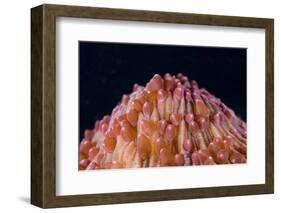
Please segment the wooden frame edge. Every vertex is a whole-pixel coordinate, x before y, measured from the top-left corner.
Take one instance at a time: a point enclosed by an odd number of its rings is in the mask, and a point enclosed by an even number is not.
[[[43,9],[41,5],[37,7],[32,9],[31,12],[31,203],[37,206],[42,207],[44,197],[42,192],[44,191],[42,185],[43,179],[42,170],[43,172],[42,163],[42,157],[43,153],[42,144],[43,144],[42,137],[42,76],[42,69],[43,57],[42,53],[43,49],[43,41],[42,43],[43,35]]]
[[[266,142],[266,151],[265,149],[266,155],[266,183],[268,192],[274,193],[274,19],[269,19],[267,25],[265,29],[266,48],[265,53],[266,51],[266,69],[265,73],[266,79],[266,116],[265,120],[266,128],[266,134],[265,138]]]

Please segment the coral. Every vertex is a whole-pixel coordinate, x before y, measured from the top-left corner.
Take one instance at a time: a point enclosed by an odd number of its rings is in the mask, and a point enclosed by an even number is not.
[[[169,166],[186,166],[201,165],[245,163],[247,158],[246,123],[239,118],[234,112],[204,88],[200,89],[196,81],[191,81],[181,73],[174,76],[167,74],[162,78],[158,73],[147,83],[145,87],[135,84],[132,93],[128,95],[123,95],[121,102],[115,107],[110,115],[106,115],[101,120],[96,121],[94,129],[90,130],[85,130],[83,139],[80,144],[80,170],[124,168],[156,167]]]

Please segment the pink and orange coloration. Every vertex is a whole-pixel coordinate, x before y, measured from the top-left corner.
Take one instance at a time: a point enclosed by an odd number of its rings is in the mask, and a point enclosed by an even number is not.
[[[163,166],[183,166],[245,163],[247,158],[246,123],[236,116],[234,112],[205,89],[200,89],[196,81],[189,81],[187,77],[182,74],[178,74],[174,77],[167,73],[163,78],[157,74],[144,86],[134,85],[132,93],[128,95],[123,95],[121,102],[114,108],[110,116],[106,115],[102,120],[96,122],[94,130],[85,130],[83,141],[80,144],[80,170],[124,168],[158,167]]]

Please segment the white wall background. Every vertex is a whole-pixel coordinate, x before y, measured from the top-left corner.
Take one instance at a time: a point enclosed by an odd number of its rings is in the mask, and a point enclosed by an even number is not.
[[[177,0],[141,0],[137,1],[127,0],[115,0],[77,1],[73,0],[47,1],[32,0],[20,1],[11,0],[1,2],[0,11],[0,24],[1,28],[0,37],[0,96],[0,135],[1,143],[0,156],[1,160],[0,187],[0,212],[10,212],[16,210],[23,212],[38,212],[42,210],[29,204],[30,182],[30,8],[43,3],[49,3],[79,5],[122,8],[154,10],[196,13],[202,13],[259,17],[275,18],[275,103],[276,109],[281,108],[281,99],[279,93],[281,86],[280,66],[279,59],[281,55],[280,48],[281,15],[279,1],[275,0],[254,1],[248,0],[187,0],[183,1]],[[160,202],[87,207],[68,208],[68,212],[117,212],[121,211],[125,213],[135,211],[144,212],[163,211],[216,212],[220,211],[235,212],[244,212],[258,210],[277,212],[277,208],[281,206],[280,200],[281,196],[281,187],[279,179],[281,178],[281,170],[280,166],[281,158],[280,152],[281,148],[279,142],[281,138],[281,112],[275,109],[275,195],[244,196],[238,197],[218,198]],[[49,212],[62,212],[67,209],[50,209]]]

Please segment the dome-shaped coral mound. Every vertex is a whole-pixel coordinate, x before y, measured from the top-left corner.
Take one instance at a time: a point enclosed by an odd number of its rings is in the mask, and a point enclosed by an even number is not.
[[[246,123],[236,116],[234,112],[206,90],[199,88],[196,81],[189,81],[187,77],[180,74],[173,76],[166,74],[163,79],[160,75],[156,74],[145,86],[134,85],[132,93],[128,95],[123,95],[121,102],[114,108],[110,116],[108,115],[104,116],[102,120],[96,121],[94,130],[85,130],[84,138],[80,144],[80,169],[83,170],[118,168],[131,168],[148,167],[171,166],[182,166],[220,164],[246,163]]]

